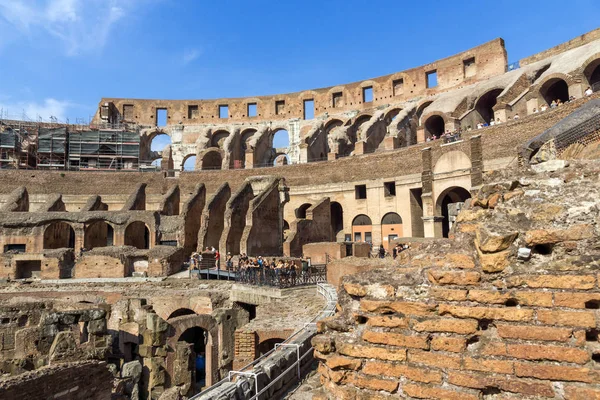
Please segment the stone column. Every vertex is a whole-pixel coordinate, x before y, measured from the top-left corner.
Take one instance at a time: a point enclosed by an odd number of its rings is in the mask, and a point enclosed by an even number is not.
[[[482,152],[481,135],[475,135],[470,138],[471,158],[471,191],[473,195],[478,190],[483,183],[483,161]]]
[[[423,218],[424,224],[424,237],[442,237],[442,219],[435,216],[435,206],[433,196],[433,183],[432,160],[431,148],[429,147],[422,150],[422,177],[421,175],[422,187]]]

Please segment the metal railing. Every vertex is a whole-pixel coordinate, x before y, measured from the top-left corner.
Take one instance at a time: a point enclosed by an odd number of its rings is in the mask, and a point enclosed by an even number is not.
[[[236,268],[236,282],[252,285],[263,286],[269,286],[283,288],[316,284],[326,282],[327,278],[326,265],[314,265],[305,270],[300,270],[296,268],[269,269],[257,268]]]
[[[248,364],[237,371],[230,371],[226,377],[220,381],[196,395],[190,398],[190,400],[226,398],[223,393],[226,391],[225,385],[236,381],[236,379],[251,379],[254,383],[253,395],[247,399],[251,400],[257,400],[262,396],[288,374],[295,369],[296,371],[296,378],[299,382],[301,378],[301,366],[303,361],[313,353],[313,347],[311,346],[302,354],[300,354],[300,348],[306,341],[305,333],[309,339],[316,334],[316,322],[321,319],[334,315],[336,310],[337,298],[337,293],[334,286],[324,283],[317,283],[317,293],[325,298],[326,304],[319,314],[301,328],[297,330],[284,341],[273,349]],[[255,379],[261,371],[261,366],[264,365],[278,353],[293,346],[296,350],[296,361],[270,381],[264,388],[258,389],[258,379]]]

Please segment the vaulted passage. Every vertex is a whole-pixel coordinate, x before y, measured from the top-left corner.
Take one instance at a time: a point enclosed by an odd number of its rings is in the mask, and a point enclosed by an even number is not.
[[[112,246],[114,242],[114,231],[112,226],[104,221],[95,221],[85,228],[84,241],[84,247],[89,250],[97,247],[101,247]]]
[[[221,154],[217,151],[208,151],[204,156],[202,160],[202,170],[221,170],[222,159]]]
[[[443,216],[442,229],[443,237],[447,237],[458,213],[462,207],[463,203],[472,196],[469,191],[461,187],[451,187],[442,192],[438,198],[437,203],[437,209],[441,216]]]
[[[135,221],[128,225],[125,231],[125,245],[133,246],[139,249],[149,249],[150,245],[150,232],[148,228],[145,223],[139,221]]]
[[[445,126],[444,119],[440,116],[434,115],[429,117],[425,123],[425,134],[426,138],[432,138],[433,136],[440,137],[444,132]]]
[[[192,327],[182,333],[178,340],[180,342],[185,342],[193,345],[195,372],[195,381],[197,390],[199,390],[206,385],[206,345],[208,341],[208,333],[203,329],[199,327]]]
[[[552,79],[545,83],[540,90],[540,92],[547,103],[550,104],[555,100],[559,100],[559,99],[563,102],[567,102],[569,98],[568,84],[564,80],[556,78],[558,79]]]
[[[331,202],[330,207],[332,234],[333,232],[333,241],[340,241],[344,239],[343,234],[343,209],[339,202]],[[337,237],[340,235],[341,233],[341,237]]]
[[[75,234],[73,229],[67,222],[53,222],[44,230],[43,249],[74,248],[75,242]]]
[[[481,118],[484,122],[489,123],[494,119],[494,112],[493,108],[497,102],[497,96],[501,93],[503,89],[496,89],[488,92],[481,96],[475,105],[475,109]]]
[[[402,217],[401,219],[400,215],[394,212],[391,212],[384,215],[382,219],[381,224],[382,243],[385,248],[389,251],[391,251],[390,244],[396,239],[403,236]]]

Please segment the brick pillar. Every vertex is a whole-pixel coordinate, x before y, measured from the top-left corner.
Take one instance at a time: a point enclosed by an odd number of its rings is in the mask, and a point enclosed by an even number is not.
[[[422,127],[417,129],[417,143],[421,143],[425,142],[425,131],[424,127]]]
[[[356,142],[354,152],[353,154],[356,155],[360,155],[365,154],[366,142],[362,141],[358,141],[360,142]]]
[[[398,148],[398,142],[397,138],[393,137],[385,137],[383,141],[385,150],[392,150]]]
[[[329,152],[327,155],[327,160],[330,161],[336,160],[338,156],[338,153],[336,152]]]
[[[442,221],[443,219],[435,215],[435,208],[433,196],[433,183],[432,160],[431,148],[429,147],[422,150],[422,176],[421,174],[422,188],[423,218],[424,224],[424,237],[442,237]]]
[[[252,169],[254,164],[254,155],[252,150],[248,150],[245,154],[245,169]]]
[[[481,135],[477,135],[470,138],[471,157],[471,193],[476,192],[483,183],[483,161],[482,152]]]
[[[236,330],[234,336],[235,339],[233,369],[236,370],[251,362],[256,358],[256,354],[258,343],[258,338],[255,331],[241,330]]]

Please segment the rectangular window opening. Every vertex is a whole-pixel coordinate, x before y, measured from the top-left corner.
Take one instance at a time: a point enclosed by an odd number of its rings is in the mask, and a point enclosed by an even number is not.
[[[247,113],[248,117],[256,117],[257,115],[257,104],[255,103],[248,103],[247,108]]]
[[[309,100],[304,100],[303,104],[304,106],[304,119],[306,120],[313,119],[314,117],[314,100],[312,99],[307,99]]]
[[[437,86],[438,84],[438,79],[437,72],[438,71],[434,70],[426,73],[427,87],[428,88],[433,88]]]
[[[126,104],[127,105],[123,105],[123,119],[126,121],[132,121],[134,118],[134,105],[130,105]]]
[[[275,111],[276,115],[282,115],[284,112],[285,105],[285,101],[283,100],[277,100],[275,103]]]
[[[367,190],[366,185],[356,185],[355,188],[355,199],[366,199],[367,197]]]
[[[229,117],[229,112],[228,105],[219,105],[219,118],[224,119],[230,118]]]
[[[198,118],[199,114],[199,106],[197,105],[189,105],[188,108],[188,119],[194,119]]]
[[[168,117],[168,113],[167,109],[163,108],[160,108],[156,110],[156,126],[161,127],[166,126],[167,124]]]
[[[400,95],[404,93],[404,83],[403,79],[398,79],[393,81],[393,95],[396,96]]]
[[[337,108],[342,106],[343,95],[342,92],[337,92],[332,94],[332,104],[333,108]]]
[[[365,87],[361,90],[363,90],[363,102],[365,103],[372,102],[373,100],[373,88],[371,87]]]
[[[395,182],[384,182],[384,193],[385,197],[391,197],[396,196],[396,187]]]
[[[476,71],[475,56],[470,58],[463,61],[464,76],[465,78],[472,77],[476,75]]]
[[[10,252],[17,253],[25,253],[26,251],[26,244],[8,244],[4,246],[4,253]]]

